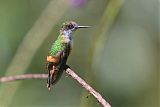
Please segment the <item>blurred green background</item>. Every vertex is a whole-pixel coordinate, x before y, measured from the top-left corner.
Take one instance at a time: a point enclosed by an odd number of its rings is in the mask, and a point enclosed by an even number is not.
[[[98,91],[102,94],[105,99],[114,107],[158,107],[160,100],[158,99],[160,94],[158,93],[160,88],[158,81],[159,56],[158,52],[159,38],[158,20],[159,13],[158,8],[159,0],[0,0],[0,76],[21,74],[26,73],[47,73],[46,68],[45,70],[46,57],[52,43],[57,37],[62,23],[68,20],[73,20],[82,25],[89,25],[93,27],[89,29],[78,30],[74,34],[74,48],[69,58],[68,63],[75,71],[79,75]],[[56,84],[51,92],[48,91],[46,87],[46,80],[26,80],[0,84],[0,107],[79,107],[97,107],[101,106],[91,94],[88,99],[85,97],[89,94],[76,81],[69,77],[64,73],[60,81]]]

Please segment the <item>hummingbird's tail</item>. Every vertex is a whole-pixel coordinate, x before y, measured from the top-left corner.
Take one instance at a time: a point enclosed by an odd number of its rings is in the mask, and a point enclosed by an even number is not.
[[[48,90],[51,90],[52,85],[54,85],[56,81],[58,70],[59,69],[55,69],[57,68],[53,65],[51,69],[48,69],[48,73],[47,86]]]
[[[51,83],[52,79],[51,79],[52,77],[49,72],[47,80],[47,86],[48,90],[51,90]]]
[[[64,68],[59,66],[60,65],[57,65],[51,62],[48,62],[47,66],[48,72],[47,85],[48,90],[51,90],[51,88],[54,84],[58,83],[57,82],[60,78],[64,70]]]
[[[47,82],[47,86],[48,90],[51,90],[51,88],[53,84],[53,83],[56,73],[55,67],[53,63],[51,62],[47,62],[48,75]]]
[[[49,70],[48,69],[48,73],[47,86],[48,90],[51,90],[51,88],[54,84],[56,79],[58,70],[53,66],[52,65],[53,68]]]
[[[48,90],[51,90],[52,85],[51,81],[53,81],[52,76],[53,78],[53,74],[51,75],[52,74],[48,74],[47,85]]]

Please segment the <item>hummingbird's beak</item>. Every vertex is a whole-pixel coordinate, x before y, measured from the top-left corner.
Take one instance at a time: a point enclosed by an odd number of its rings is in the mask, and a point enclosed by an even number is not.
[[[78,26],[78,28],[88,28],[92,26],[90,26]]]

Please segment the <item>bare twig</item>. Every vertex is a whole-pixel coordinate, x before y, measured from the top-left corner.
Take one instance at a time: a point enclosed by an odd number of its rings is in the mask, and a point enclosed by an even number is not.
[[[1,84],[3,82],[7,82],[19,80],[26,79],[40,79],[47,78],[47,74],[24,74],[20,75],[11,76],[1,77],[0,80]]]
[[[102,104],[103,106],[104,107],[111,107],[109,103],[107,102],[106,101],[101,95],[101,94],[96,91],[88,84],[80,77],[72,70],[69,68],[67,68],[66,73],[74,79],[80,84],[91,94],[98,100],[98,102]],[[27,79],[45,79],[47,78],[47,74],[24,74],[20,75],[11,76],[1,77],[0,79],[0,83],[13,81]]]
[[[103,106],[104,107],[111,107],[111,105],[107,102],[106,101],[101,95],[101,94],[96,91],[88,84],[80,77],[72,70],[69,68],[66,70],[67,75],[68,74],[69,75],[79,83],[83,86],[81,87],[83,87],[91,94],[98,100],[98,102],[102,104]]]

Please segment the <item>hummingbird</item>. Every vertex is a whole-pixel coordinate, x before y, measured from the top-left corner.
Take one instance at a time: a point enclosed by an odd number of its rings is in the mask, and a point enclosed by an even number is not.
[[[63,23],[61,28],[59,32],[59,35],[55,42],[53,43],[49,52],[47,56],[47,68],[48,72],[47,85],[48,90],[51,90],[51,87],[56,84],[59,79],[61,76],[63,72],[66,68],[67,67],[66,63],[69,55],[71,51],[73,46],[73,42],[72,33],[78,29],[81,28],[88,28],[91,26],[81,26],[76,23],[77,22],[72,21],[68,21]]]

